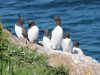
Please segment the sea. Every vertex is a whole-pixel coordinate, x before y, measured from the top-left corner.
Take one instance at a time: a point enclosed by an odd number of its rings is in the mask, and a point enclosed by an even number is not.
[[[84,53],[85,55],[93,57],[93,58],[99,62],[100,62],[100,0],[0,0],[0,23],[1,21],[4,25],[4,28],[10,29],[13,34],[16,35],[14,30],[14,26],[18,18],[18,14],[20,14],[24,21],[24,26],[28,31],[28,20],[33,20],[39,28],[40,29],[39,38],[37,39],[42,40],[43,36],[43,31],[44,29],[48,29],[50,34],[53,29],[54,29],[55,25],[55,23],[53,17],[55,16],[59,16],[61,19],[62,23],[61,27],[62,27],[64,31],[64,36],[66,32],[69,32],[71,38],[74,43],[76,39],[77,40],[80,42],[80,47]]]

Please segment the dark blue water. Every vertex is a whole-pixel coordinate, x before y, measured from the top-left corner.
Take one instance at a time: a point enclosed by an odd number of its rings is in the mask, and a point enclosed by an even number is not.
[[[64,34],[65,32],[69,32],[73,41],[78,40],[79,40],[81,49],[82,49],[85,54],[86,55],[91,56],[100,62],[100,0],[0,0],[0,19],[3,23],[5,28],[11,29],[12,32],[15,33],[14,30],[14,25],[16,22],[18,17],[17,16],[18,13],[20,13],[25,21],[25,25],[26,29],[28,27],[27,23],[29,19],[30,19],[34,20],[41,30],[42,29],[49,28],[47,29],[51,30],[55,27],[55,23],[52,17],[56,15],[61,17],[62,21],[62,26],[64,30]],[[44,33],[40,32],[39,38],[42,39],[43,34]]]

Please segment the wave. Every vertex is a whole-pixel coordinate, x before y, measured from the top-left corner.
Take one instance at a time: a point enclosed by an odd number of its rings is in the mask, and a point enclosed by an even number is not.
[[[34,0],[36,1],[32,1],[31,4],[33,4],[33,6],[41,7],[44,8],[42,7],[46,8],[51,7],[49,8],[55,7],[67,5],[67,6],[71,6],[81,4],[93,4],[91,3],[99,4],[100,2],[100,1],[96,0]]]
[[[95,2],[99,0],[34,0],[36,1],[32,1],[35,2],[37,4],[43,4],[41,5],[45,4],[56,3],[76,3],[80,2],[84,3],[87,2],[85,3],[89,2],[87,3],[91,2],[95,1]],[[23,0],[25,1],[27,0]]]
[[[10,4],[11,3],[12,5],[13,2],[17,4],[22,3],[22,5],[26,3],[28,3],[38,5],[46,5],[59,4],[63,4],[76,3],[85,3],[98,2],[96,3],[100,2],[99,0],[29,0],[31,1],[27,0],[8,0],[10,1],[6,0],[0,0],[0,3],[6,4]]]

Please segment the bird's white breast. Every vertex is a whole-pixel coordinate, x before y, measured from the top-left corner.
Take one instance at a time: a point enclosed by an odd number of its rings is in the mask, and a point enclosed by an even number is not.
[[[63,37],[63,29],[59,26],[57,26],[52,32],[51,42],[53,50],[54,49],[60,49]]]
[[[74,47],[73,50],[73,54],[84,55],[84,54],[80,48],[78,48]]]
[[[65,39],[63,39],[62,44],[63,51],[65,51],[71,53],[72,52],[73,44],[71,40],[72,39],[67,38]]]
[[[46,48],[51,48],[51,42],[49,38],[45,36],[43,36],[43,46]]]
[[[38,38],[39,30],[40,29],[36,26],[31,27],[28,31],[28,38],[30,42],[34,42],[34,40]]]
[[[19,26],[15,24],[15,32],[18,38],[23,38],[22,32],[22,28]]]

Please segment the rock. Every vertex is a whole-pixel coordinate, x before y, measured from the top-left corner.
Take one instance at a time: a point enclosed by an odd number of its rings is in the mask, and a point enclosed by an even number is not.
[[[3,29],[2,32],[6,32],[7,34],[11,34],[11,31],[7,30],[8,29]]]
[[[29,48],[29,49],[35,51],[33,50],[37,50],[35,44],[33,43],[30,43],[26,44],[26,47]]]
[[[18,40],[16,36],[10,34],[10,35],[8,39],[11,43],[18,44]]]
[[[34,44],[35,43],[31,43],[25,38],[18,38],[18,45],[22,45],[21,46],[29,48],[29,49],[34,51],[35,49],[36,51],[36,48]]]
[[[25,45],[29,43],[29,41],[25,38],[18,38],[18,43],[23,46],[27,46]]]
[[[37,44],[35,44],[35,45],[37,52],[41,53],[46,54],[46,53],[45,49],[41,46]]]
[[[85,56],[81,56],[67,53],[68,52],[64,53],[66,52],[60,52],[54,51],[53,53],[49,55],[48,64],[49,65],[55,67],[62,66],[62,65],[69,70],[69,71],[71,75],[99,75],[100,73],[100,64],[92,58],[84,55]]]

